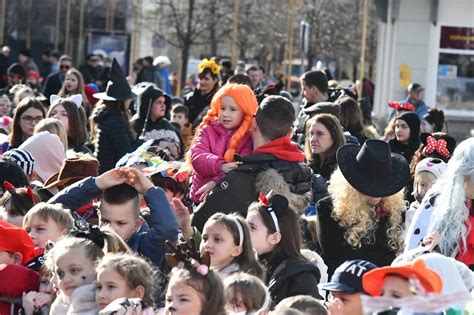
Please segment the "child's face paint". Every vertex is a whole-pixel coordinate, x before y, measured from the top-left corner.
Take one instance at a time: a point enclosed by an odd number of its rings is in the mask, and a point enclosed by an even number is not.
[[[105,268],[100,270],[97,275],[96,303],[99,309],[103,309],[109,304],[115,300],[119,298],[143,298],[143,295],[140,296],[137,289],[131,289],[128,285],[127,280],[120,275],[114,268],[110,267]]]
[[[75,248],[69,249],[66,251],[56,259],[56,267],[55,272],[58,278],[58,287],[66,296],[71,297],[75,289],[81,286],[94,282],[96,278],[94,263],[87,256],[84,248],[81,246]]]
[[[166,294],[165,315],[200,315],[203,307],[204,298],[201,293],[196,290],[182,281],[175,281],[170,283]]]
[[[224,224],[216,222],[213,222],[204,226],[202,235],[202,239],[200,247],[201,253],[207,252],[210,254],[211,262],[211,268],[218,270],[220,270],[231,264],[234,259],[240,255],[242,251],[240,246],[236,245],[233,237],[230,231],[226,228]]]

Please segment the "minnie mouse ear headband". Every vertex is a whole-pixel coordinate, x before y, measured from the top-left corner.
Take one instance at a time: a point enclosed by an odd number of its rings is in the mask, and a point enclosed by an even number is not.
[[[63,98],[55,94],[52,94],[50,97],[50,105],[53,106],[63,100],[67,100],[72,101],[79,109],[82,105],[83,97],[81,94],[77,94],[69,96],[70,97]]]
[[[209,271],[210,261],[210,256],[208,252],[204,252],[203,254],[200,254],[197,248],[193,239],[192,239],[184,243],[180,243],[175,246],[170,241],[166,240],[165,244],[168,248],[172,254],[167,253],[165,257],[167,265],[171,268],[182,266],[186,269],[191,271],[195,271],[203,276],[207,275]]]
[[[412,105],[408,103],[402,103],[394,101],[390,101],[388,104],[389,107],[394,109],[397,111],[403,110],[408,111],[415,111],[415,107]]]
[[[432,134],[426,133],[422,133],[420,136],[420,140],[423,145],[426,145],[422,152],[426,155],[424,156],[437,157],[437,155],[442,158],[449,159],[454,151],[456,144],[456,140],[452,137],[446,134],[442,133],[436,133]]]
[[[33,191],[31,187],[27,186],[29,187],[23,187],[19,188],[20,190],[24,192],[31,201],[34,206],[36,203],[36,199]],[[17,189],[14,185],[7,181],[4,181],[3,183],[4,191],[7,191],[12,195],[16,193],[16,189]]]
[[[272,196],[267,199],[271,192],[266,196],[260,191],[259,197],[259,201],[262,207],[266,208],[274,223],[276,232],[280,232],[280,227],[278,218],[285,216],[288,209],[289,203],[287,198],[281,195],[276,195]]]

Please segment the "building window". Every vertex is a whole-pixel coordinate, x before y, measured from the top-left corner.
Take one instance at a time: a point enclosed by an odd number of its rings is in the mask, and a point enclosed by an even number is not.
[[[474,110],[474,28],[448,27],[441,27],[441,37],[439,55],[436,102],[438,107],[445,109],[468,110]]]

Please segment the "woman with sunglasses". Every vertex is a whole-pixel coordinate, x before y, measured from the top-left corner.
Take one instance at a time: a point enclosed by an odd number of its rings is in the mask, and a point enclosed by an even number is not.
[[[16,110],[15,114],[13,118],[13,126],[12,131],[9,137],[10,141],[10,145],[12,148],[16,148],[20,146],[26,139],[33,135],[35,125],[40,121],[45,118],[46,114],[45,109],[40,101],[35,98],[31,97],[27,97],[20,102]]]

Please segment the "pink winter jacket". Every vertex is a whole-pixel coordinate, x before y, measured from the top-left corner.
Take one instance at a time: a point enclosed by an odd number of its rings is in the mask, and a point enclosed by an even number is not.
[[[191,148],[191,161],[193,169],[192,180],[190,191],[190,199],[197,204],[201,196],[196,193],[202,186],[212,180],[219,184],[225,174],[221,170],[221,166],[225,163],[224,156],[230,142],[230,140],[235,131],[230,133],[216,120],[202,128],[196,142]],[[235,153],[241,156],[249,155],[253,149],[253,144],[251,134],[250,131],[241,139]]]

